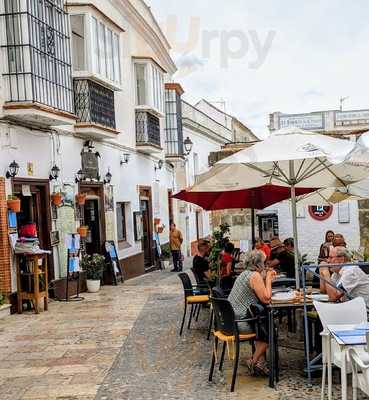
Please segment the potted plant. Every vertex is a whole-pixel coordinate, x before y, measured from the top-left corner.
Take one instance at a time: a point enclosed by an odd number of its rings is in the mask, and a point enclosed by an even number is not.
[[[105,260],[104,256],[97,254],[91,255],[84,255],[80,263],[82,270],[86,272],[86,280],[88,292],[95,293],[99,291],[102,277],[105,266]]]
[[[213,279],[219,284],[220,280],[221,258],[221,254],[226,244],[230,241],[229,237],[230,231],[230,226],[227,224],[221,224],[218,229],[215,229],[212,236],[212,247],[209,258],[211,269]]]
[[[167,243],[161,246],[161,261],[162,259],[164,269],[169,269],[171,254],[170,246],[169,243]]]
[[[8,197],[7,204],[8,209],[9,209],[15,213],[19,213],[21,208],[21,201],[17,197],[13,195],[9,195]]]
[[[53,204],[54,205],[58,207],[62,204],[63,198],[63,194],[60,192],[53,192],[51,195],[51,200]]]
[[[88,227],[86,226],[79,226],[81,227],[77,228],[77,232],[78,232],[81,238],[86,238],[88,233]]]
[[[86,193],[78,193],[76,196],[76,200],[78,205],[81,206],[83,206],[85,204],[86,200]]]

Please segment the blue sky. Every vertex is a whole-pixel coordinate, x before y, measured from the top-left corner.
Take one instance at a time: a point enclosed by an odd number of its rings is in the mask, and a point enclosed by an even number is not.
[[[369,108],[369,57],[368,53],[369,31],[368,17],[369,13],[369,0],[344,0],[227,0],[188,0],[184,2],[165,0],[147,0],[164,31],[170,26],[174,27],[168,35],[173,48],[173,57],[181,67],[176,79],[184,86],[187,101],[194,102],[203,97],[213,101],[226,100],[227,111],[234,114],[261,136],[266,135],[269,113],[276,111],[295,113],[339,108],[339,97],[350,96],[344,103],[345,109]],[[271,40],[269,48],[262,63],[256,67],[252,64],[259,58],[254,44],[256,39],[262,46],[268,36]],[[193,38],[185,55],[182,48],[192,32]],[[215,35],[209,46],[202,43],[207,35]],[[171,25],[169,20],[177,22]],[[187,70],[192,64],[193,70]]]

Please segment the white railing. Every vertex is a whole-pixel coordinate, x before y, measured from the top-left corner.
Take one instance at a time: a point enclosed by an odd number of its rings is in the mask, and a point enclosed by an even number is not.
[[[227,141],[232,141],[232,131],[219,123],[195,107],[188,103],[182,100],[182,117],[186,118],[207,129],[211,131],[215,134],[223,138]]]

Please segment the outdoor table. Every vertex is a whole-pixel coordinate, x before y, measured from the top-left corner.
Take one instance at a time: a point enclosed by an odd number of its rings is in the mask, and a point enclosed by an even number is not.
[[[275,352],[277,344],[275,342],[274,327],[274,311],[279,310],[289,310],[304,309],[304,301],[300,299],[296,299],[295,301],[285,302],[286,303],[279,302],[271,303],[267,306],[268,314],[269,336],[269,387],[274,388],[276,383],[279,379],[279,372],[276,363]],[[307,302],[307,306],[313,306],[312,301]]]
[[[352,341],[349,340],[344,342],[342,338],[334,333],[336,332],[341,331],[353,331],[357,325],[340,325],[335,324],[333,325],[328,325],[327,327],[330,334],[335,340],[338,345],[340,349],[341,355],[341,396],[342,400],[347,400],[347,353],[348,349],[357,346],[361,346],[366,345],[366,330],[363,330],[363,336],[354,336]],[[331,369],[331,345],[329,345],[328,348],[327,358],[328,368]]]

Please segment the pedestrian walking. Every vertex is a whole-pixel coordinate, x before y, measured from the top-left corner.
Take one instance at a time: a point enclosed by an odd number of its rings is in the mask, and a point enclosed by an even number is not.
[[[170,225],[170,247],[172,255],[174,268],[170,271],[173,272],[178,272],[182,271],[183,265],[182,259],[181,246],[183,242],[183,238],[182,234],[180,230],[176,228],[175,222],[171,222]]]

